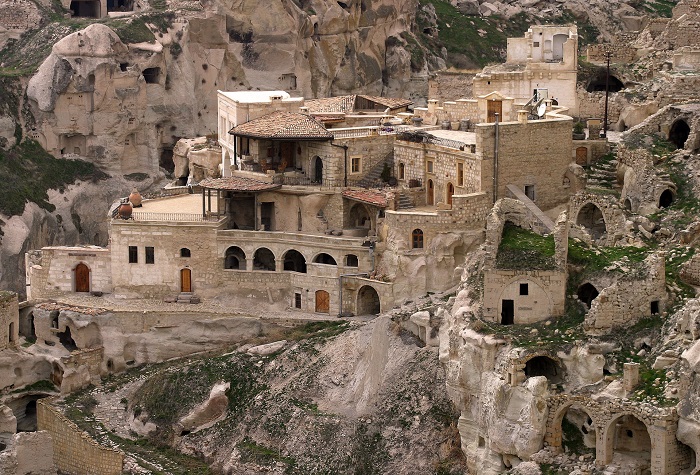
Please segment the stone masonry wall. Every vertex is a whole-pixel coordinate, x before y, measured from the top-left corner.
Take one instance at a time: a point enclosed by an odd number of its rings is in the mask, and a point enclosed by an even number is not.
[[[691,259],[687,261],[681,269],[680,273],[680,277],[687,283],[691,285],[700,285],[700,255],[695,254]]]
[[[90,291],[98,291],[107,293],[112,291],[111,279],[110,250],[94,246],[88,247],[47,247],[40,250],[28,252],[25,257],[27,273],[28,299],[50,298],[75,291],[75,268],[80,262],[88,266],[89,272],[89,285]]]
[[[442,102],[447,101],[454,101],[461,98],[472,97],[472,85],[474,77],[480,70],[474,70],[472,71],[462,71],[458,72],[444,71],[438,71],[429,79],[428,86],[429,90],[428,97]]]
[[[88,348],[71,352],[70,356],[62,357],[60,361],[63,368],[64,372],[61,384],[61,394],[68,394],[79,389],[86,387],[92,383],[94,384],[99,383],[101,374],[101,365],[103,360],[104,350],[101,346],[96,348]]]
[[[124,453],[114,449],[101,446],[53,407],[49,398],[37,400],[37,415],[38,429],[49,432],[53,440],[54,456],[54,463],[59,470],[76,475],[118,475],[122,473]]]
[[[544,211],[568,201],[571,192],[569,187],[564,185],[564,177],[572,160],[572,119],[561,118],[535,121],[530,121],[524,124],[516,122],[507,122],[499,124],[498,187],[498,198],[509,196],[505,186],[512,184],[524,190],[526,185],[534,186],[534,202]],[[476,124],[476,143],[477,157],[482,159],[484,170],[492,169],[495,145],[495,124]],[[492,192],[493,184],[483,175],[481,190],[488,193]]]
[[[28,0],[3,0],[0,4],[0,50],[9,38],[18,39],[21,34],[27,30],[37,28],[41,22],[41,14],[36,4]]]
[[[19,338],[19,316],[18,299],[17,294],[10,292],[0,291],[0,350],[7,348],[11,348],[16,346]]]

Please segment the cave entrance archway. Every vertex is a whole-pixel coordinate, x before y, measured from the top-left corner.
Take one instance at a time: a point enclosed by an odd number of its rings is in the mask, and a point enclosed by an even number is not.
[[[667,208],[672,204],[674,200],[674,196],[673,192],[669,189],[665,189],[660,196],[658,204],[659,208]]]
[[[674,122],[671,127],[669,131],[668,139],[679,149],[683,148],[689,136],[690,132],[690,128],[687,122],[683,119],[679,119]]]
[[[225,253],[224,264],[224,269],[241,270],[246,270],[246,257],[244,251],[240,248],[236,246],[232,246],[227,249]]]
[[[651,453],[652,448],[650,435],[646,425],[641,420],[634,416],[629,414],[619,416],[611,421],[607,427],[604,438],[605,444],[605,452],[609,460],[604,461],[606,464],[610,462],[615,453],[626,455],[626,459],[633,463],[639,471],[635,473],[650,473]]]
[[[73,17],[88,18],[101,18],[101,6],[99,0],[72,0],[69,7],[71,11]]]
[[[578,299],[584,303],[590,309],[592,302],[599,294],[599,292],[595,286],[590,283],[585,283],[578,288],[577,295]]]
[[[367,284],[359,289],[357,299],[357,315],[379,315],[381,308],[381,304],[379,296],[376,290]]]
[[[563,410],[558,422],[555,422],[555,430],[560,430],[561,436],[560,441],[562,450],[569,454],[583,455],[590,454],[595,455],[597,438],[596,437],[597,429],[588,411],[578,404],[574,404]]]
[[[605,92],[606,82],[606,71],[602,68],[597,75],[589,82],[586,88],[587,92]],[[609,77],[608,90],[610,92],[618,92],[625,87],[623,82],[618,79],[618,78],[611,74]]]
[[[275,257],[272,251],[266,248],[260,248],[255,251],[254,255],[253,264],[253,270],[268,271],[275,271],[276,269]]]
[[[563,380],[563,374],[564,372],[560,364],[551,358],[546,356],[537,356],[527,361],[525,368],[525,375],[527,378],[539,376],[545,376],[550,383],[551,384],[560,384]]]
[[[576,224],[584,227],[594,240],[602,239],[606,234],[606,226],[604,216],[601,209],[594,204],[589,202],[580,209],[576,219]]]
[[[59,342],[63,345],[65,349],[72,352],[78,349],[76,344],[72,337],[70,327],[66,326],[65,332],[60,332],[56,334],[59,339]]]

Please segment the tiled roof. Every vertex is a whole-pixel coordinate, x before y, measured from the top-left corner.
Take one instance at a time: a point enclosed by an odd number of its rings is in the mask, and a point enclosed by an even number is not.
[[[333,138],[333,135],[324,128],[322,124],[309,115],[299,113],[280,111],[276,111],[269,114],[242,124],[232,129],[229,133],[239,136],[268,139],[328,140]]]
[[[224,178],[206,178],[198,184],[204,188],[211,189],[234,191],[267,191],[277,189],[281,187],[281,184],[268,183],[249,178],[241,177],[226,177]]]
[[[387,207],[387,199],[385,194],[380,192],[367,190],[353,189],[347,189],[342,192],[343,197],[353,200],[359,201],[383,208]]]
[[[406,99],[398,98],[392,98],[376,96],[363,95],[359,95],[359,97],[375,102],[391,109],[396,109],[408,106],[412,104],[412,101]]]
[[[337,112],[348,113],[352,113],[355,109],[356,98],[359,97],[376,103],[382,106],[394,109],[405,107],[412,104],[412,101],[406,99],[364,95],[345,95],[343,96],[305,100],[305,107],[307,107],[310,113],[316,115],[322,113]]]

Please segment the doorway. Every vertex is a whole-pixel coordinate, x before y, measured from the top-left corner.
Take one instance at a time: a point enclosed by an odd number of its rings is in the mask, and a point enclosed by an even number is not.
[[[187,268],[183,268],[180,272],[181,287],[180,292],[192,292],[191,277],[191,270]]]
[[[314,181],[317,183],[322,183],[323,173],[323,162],[321,158],[317,156],[316,155],[314,162]]]
[[[330,313],[330,297],[328,292],[323,290],[318,290],[315,294],[315,312],[320,313]]]
[[[503,325],[510,325],[514,324],[514,300],[506,299],[502,300],[501,323]]]
[[[274,231],[275,204],[274,202],[261,202],[261,224],[265,231]]]
[[[433,204],[434,206],[434,185],[433,181],[429,179],[428,181],[427,192],[427,204],[432,206]]]
[[[487,123],[491,123],[496,121],[496,115],[497,113],[500,119],[502,116],[502,101],[498,100],[488,100],[487,103]]]
[[[75,268],[75,292],[90,292],[90,271],[87,265],[83,263],[79,263]]]

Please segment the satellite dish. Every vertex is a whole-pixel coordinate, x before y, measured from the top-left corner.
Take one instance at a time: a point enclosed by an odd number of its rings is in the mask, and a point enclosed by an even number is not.
[[[542,102],[538,105],[537,106],[536,111],[538,116],[541,117],[543,117],[546,111],[546,104],[543,102]]]

